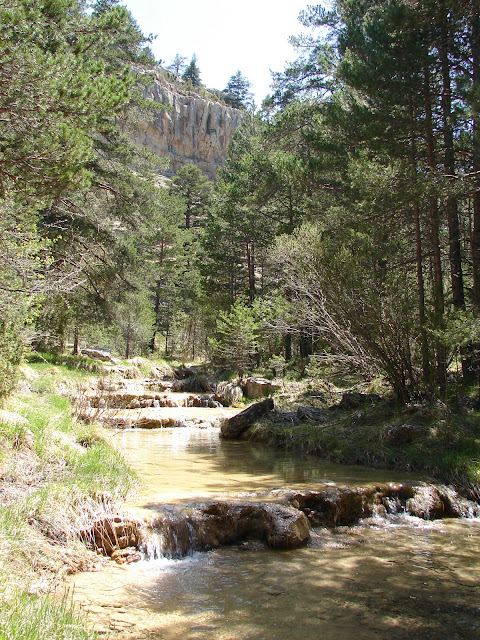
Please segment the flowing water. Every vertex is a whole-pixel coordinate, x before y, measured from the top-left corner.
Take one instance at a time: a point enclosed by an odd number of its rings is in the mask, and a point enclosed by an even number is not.
[[[115,638],[181,640],[337,640],[384,639],[397,640],[480,638],[480,569],[479,520],[446,520],[427,522],[405,515],[387,519],[374,518],[352,527],[314,530],[310,544],[294,551],[273,551],[261,547],[237,545],[191,555],[181,560],[147,559],[130,566],[109,563],[108,568],[93,574],[79,574],[74,580],[74,598],[91,614],[98,630]],[[261,500],[268,499],[267,491],[283,487],[307,489],[374,483],[412,481],[408,475],[326,463],[314,457],[294,455],[250,443],[219,440],[218,429],[178,428],[155,430],[130,430],[113,433],[113,441],[137,471],[143,485],[133,506],[138,515],[154,514],[166,504],[185,504],[200,499],[232,498]]]

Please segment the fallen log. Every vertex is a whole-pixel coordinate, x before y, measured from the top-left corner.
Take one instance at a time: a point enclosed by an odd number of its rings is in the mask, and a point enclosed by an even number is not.
[[[257,420],[261,417],[266,414],[274,408],[273,399],[269,398],[265,400],[254,404],[235,416],[227,420],[221,427],[221,436],[225,438],[237,438]]]

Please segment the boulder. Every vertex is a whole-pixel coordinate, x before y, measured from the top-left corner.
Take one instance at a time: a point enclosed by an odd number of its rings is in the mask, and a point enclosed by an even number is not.
[[[92,359],[100,360],[104,362],[117,362],[119,361],[112,357],[110,351],[104,349],[90,348],[85,348],[81,350],[81,354],[88,357]]]
[[[294,549],[304,545],[309,541],[310,537],[309,525],[307,519],[303,513],[293,508],[287,508],[276,505],[267,505],[271,519],[271,524],[268,529],[267,539],[267,543],[270,548],[282,550]]]
[[[222,381],[217,384],[215,392],[215,399],[220,402],[224,406],[231,406],[239,402],[243,399],[243,391],[237,381]]]
[[[445,507],[445,517],[464,518],[476,518],[480,517],[480,505],[459,495],[452,487],[442,485],[437,487],[438,490]]]
[[[405,513],[427,520],[431,520],[446,517],[480,517],[480,505],[462,497],[450,487],[428,484],[414,485],[390,485],[367,487],[347,488],[343,489],[337,488],[317,492],[313,491],[302,492],[284,491],[281,496],[285,503],[304,512],[312,526],[321,526],[332,527],[352,524],[363,518],[381,513],[382,515]]]
[[[351,392],[345,392],[340,401],[336,407],[342,409],[355,409],[360,407],[365,404],[372,404],[377,402],[381,400],[380,396],[376,394],[367,394]]]
[[[248,377],[243,385],[244,394],[248,398],[255,399],[269,396],[280,389],[280,385],[272,383],[272,382],[266,379],[258,377]]]
[[[297,412],[293,411],[273,411],[270,416],[271,421],[276,424],[281,424],[291,426],[297,426],[300,422]]]
[[[406,510],[412,515],[427,520],[437,519],[443,517],[445,513],[445,505],[439,492],[438,488],[432,485],[419,486],[414,488],[414,496],[406,501]]]
[[[130,564],[141,560],[141,555],[135,547],[128,547],[124,549],[120,549],[113,551],[111,555],[111,559],[114,560],[119,564]]]
[[[217,502],[206,505],[201,505],[184,513],[171,513],[155,522],[154,528],[160,535],[162,542],[162,554],[172,557],[181,557],[193,551],[207,550],[230,544],[237,544],[247,540],[263,542],[273,549],[293,549],[305,545],[311,537],[307,519],[303,513],[290,507],[281,505],[252,503],[243,504],[223,502]]]
[[[224,422],[221,427],[221,436],[225,438],[237,438],[253,424],[257,420],[271,411],[274,407],[273,399],[269,399],[253,404],[243,411]]]
[[[186,401],[185,404],[186,407],[211,408],[218,408],[223,407],[221,403],[214,399],[214,397],[209,395],[204,395],[200,396],[189,396]]]
[[[368,507],[369,490],[364,488],[356,488],[352,489],[335,489],[318,492],[293,493],[287,496],[287,502],[304,512],[313,526],[319,526],[334,527],[342,525],[349,525],[370,514]]]

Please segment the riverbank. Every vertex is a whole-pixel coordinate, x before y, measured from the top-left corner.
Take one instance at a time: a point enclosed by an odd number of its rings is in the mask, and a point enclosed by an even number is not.
[[[428,478],[450,484],[472,500],[480,501],[480,412],[465,400],[452,408],[446,407],[443,403],[402,406],[374,394],[346,393],[332,403],[319,401],[303,392],[299,397],[281,398],[275,402],[276,410],[256,423],[243,434],[243,438],[292,451],[311,454],[339,463],[422,473]]]
[[[69,357],[60,361],[54,358],[38,359],[23,368],[18,390],[0,414],[0,596],[0,625],[9,640],[29,638],[96,638],[65,598],[60,602],[44,597],[54,592],[67,575],[97,568],[108,560],[81,542],[82,534],[107,515],[120,514],[126,497],[135,486],[136,475],[108,442],[111,432],[77,418],[87,400],[98,419],[105,411],[105,403],[92,403],[85,390],[92,387],[92,376],[97,378],[94,388],[104,390],[110,403],[118,406],[119,392],[112,393],[108,379],[137,377],[138,382],[154,374],[155,386],[162,378],[162,372],[155,363],[143,361],[113,365]],[[400,408],[378,396],[354,393],[332,392],[327,400],[303,383],[283,383],[275,398],[275,411],[251,427],[244,438],[300,453],[308,453],[336,462],[395,470],[415,471],[456,486],[465,495],[479,502],[480,421],[478,411],[466,403],[455,412],[442,405],[416,405]],[[144,392],[140,400],[159,404],[158,394]]]
[[[0,637],[10,640],[35,638],[92,639],[97,635],[87,629],[84,618],[74,611],[68,598],[60,600],[50,597],[68,574],[95,568],[105,560],[81,541],[80,532],[88,529],[102,514],[116,512],[136,482],[136,477],[123,460],[108,444],[97,426],[78,421],[75,417],[67,390],[82,382],[89,373],[85,370],[56,365],[40,360],[23,367],[18,391],[0,412],[0,630]]]

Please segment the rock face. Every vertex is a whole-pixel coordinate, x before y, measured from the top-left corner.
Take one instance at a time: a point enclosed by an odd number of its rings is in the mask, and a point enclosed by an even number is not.
[[[142,133],[136,136],[136,141],[150,149],[161,158],[166,158],[171,162],[168,169],[159,169],[162,174],[172,177],[184,164],[195,164],[210,178],[215,179],[217,168],[223,165],[235,131],[242,119],[242,111],[228,107],[222,104],[196,95],[190,91],[184,90],[168,82],[167,78],[159,77],[154,83],[144,88],[144,97],[169,107],[152,114],[151,120],[145,121],[140,125]]]

